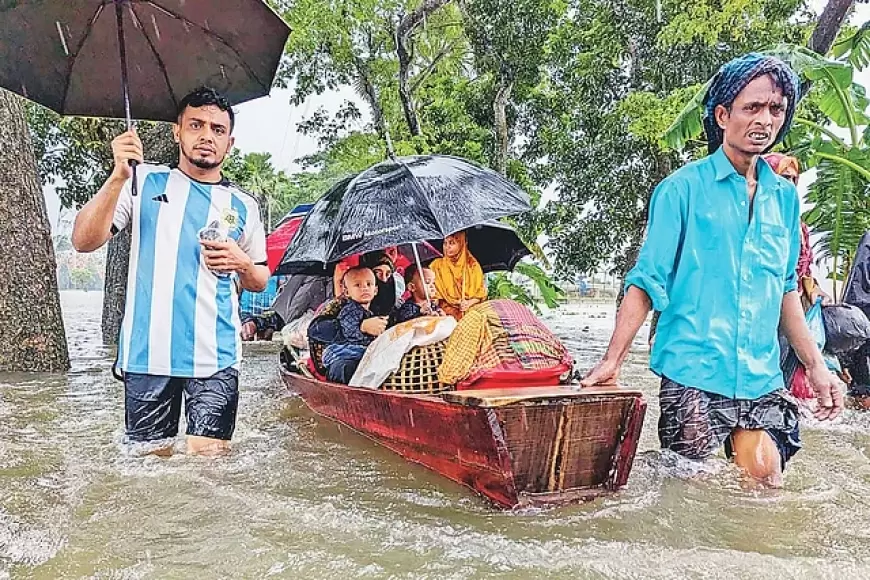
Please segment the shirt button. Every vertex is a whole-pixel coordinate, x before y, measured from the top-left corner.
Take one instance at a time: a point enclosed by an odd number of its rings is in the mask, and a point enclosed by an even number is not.
[[[746,205],[746,201],[741,201],[741,204],[739,205],[744,206]]]
[[[748,273],[744,273],[742,277],[743,281],[745,282],[749,282],[751,278],[750,274]]]

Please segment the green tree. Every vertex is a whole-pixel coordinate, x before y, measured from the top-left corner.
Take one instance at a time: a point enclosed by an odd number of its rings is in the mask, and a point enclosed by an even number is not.
[[[558,272],[593,271],[610,264],[621,275],[634,263],[645,230],[648,202],[655,185],[683,162],[681,156],[660,144],[659,134],[679,108],[687,87],[704,82],[725,60],[754,48],[761,42],[778,42],[785,38],[802,39],[807,33],[799,0],[730,1],[704,0],[690,3],[662,0],[571,0],[568,14],[550,34],[546,48],[548,73],[531,94],[522,119],[528,138],[523,154],[539,187],[554,189],[559,199],[546,205],[538,217],[541,229],[550,235],[549,248],[557,258]]]
[[[544,304],[549,308],[556,308],[565,296],[564,292],[539,265],[531,263],[519,262],[515,270],[521,280],[517,282],[517,277],[505,272],[497,272],[487,276],[488,299],[507,298],[531,307],[539,314],[541,313],[540,304]],[[536,289],[539,299],[526,287],[530,284]],[[525,285],[521,281],[526,281]]]

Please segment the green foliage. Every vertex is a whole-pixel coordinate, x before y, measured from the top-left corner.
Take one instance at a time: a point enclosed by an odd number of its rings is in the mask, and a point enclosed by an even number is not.
[[[531,307],[540,315],[540,303],[544,304],[549,308],[555,308],[559,306],[559,301],[564,298],[564,291],[556,285],[547,273],[536,264],[525,262],[521,262],[516,265],[514,277],[508,273],[502,272],[494,273],[487,276],[488,299],[507,298]],[[541,299],[536,299],[531,291],[525,287],[530,284],[535,288]],[[515,281],[518,276],[523,282]]]
[[[98,190],[112,170],[114,163],[111,151],[111,140],[125,130],[124,122],[117,120],[77,117],[61,117],[48,109],[28,102],[26,112],[42,185],[55,185],[63,207],[68,208],[79,207],[88,201]],[[172,139],[170,124],[164,123],[143,122],[138,124],[136,129],[143,143],[146,161],[161,164],[168,164],[177,160],[177,147]]]
[[[282,171],[277,171],[272,164],[271,155],[267,153],[250,153],[243,156],[238,149],[234,149],[226,160],[222,170],[226,177],[258,198],[263,220],[268,232],[290,211],[297,205],[315,200],[327,190],[321,189],[324,184],[308,179],[309,175],[304,173],[288,176]]]
[[[852,33],[846,35],[835,43],[832,48],[832,55],[836,58],[847,56],[849,63],[858,70],[862,70],[870,65],[870,22],[865,22],[861,27]]]
[[[758,41],[769,39],[775,44],[785,38],[800,39],[806,36],[806,20],[802,20],[801,2],[780,0],[723,2],[710,0],[689,3],[663,0],[659,19],[655,0],[572,0],[566,17],[552,30],[547,42],[547,75],[530,94],[519,123],[526,129],[528,140],[522,155],[539,187],[555,189],[559,199],[546,205],[535,219],[549,237],[548,250],[555,255],[558,275],[609,267],[624,273],[633,263],[645,230],[648,199],[659,181],[682,164],[685,158],[661,141],[660,136],[687,101],[724,61],[758,47]],[[700,118],[689,119],[700,133]]]
[[[102,290],[102,281],[98,273],[90,269],[84,268],[74,268],[69,273],[71,288],[79,290]]]

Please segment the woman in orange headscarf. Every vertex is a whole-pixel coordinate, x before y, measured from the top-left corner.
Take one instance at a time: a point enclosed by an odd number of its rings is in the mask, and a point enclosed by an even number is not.
[[[429,266],[435,273],[435,284],[441,308],[449,315],[458,320],[472,307],[486,299],[487,291],[481,266],[468,249],[466,235],[464,231],[444,237],[443,250],[444,257],[436,259]]]

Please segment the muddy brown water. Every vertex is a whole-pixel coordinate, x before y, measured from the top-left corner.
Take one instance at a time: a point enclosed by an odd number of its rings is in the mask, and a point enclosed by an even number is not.
[[[0,578],[172,579],[177,578],[520,578],[701,578],[870,578],[870,414],[849,413],[832,425],[805,425],[805,447],[789,466],[783,491],[751,492],[740,488],[732,467],[720,458],[698,466],[658,451],[655,437],[657,380],[646,370],[647,350],[639,340],[624,373],[623,381],[646,391],[650,404],[639,452],[628,487],[611,497],[567,508],[502,513],[468,490],[412,465],[354,433],[312,416],[298,399],[286,395],[276,372],[276,350],[268,346],[248,349],[243,369],[240,416],[232,455],[214,460],[177,455],[169,459],[138,457],[122,445],[123,391],[110,375],[111,354],[99,344],[100,293],[67,293],[62,297],[74,368],[65,376],[1,375],[0,389]],[[567,342],[582,366],[590,366],[603,350],[612,322],[611,306],[591,304],[570,306],[547,316],[545,321]]]

